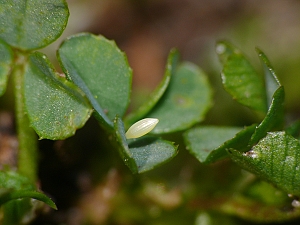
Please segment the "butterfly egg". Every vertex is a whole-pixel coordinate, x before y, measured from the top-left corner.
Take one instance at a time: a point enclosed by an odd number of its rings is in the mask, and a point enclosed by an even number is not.
[[[128,130],[125,135],[127,139],[137,138],[142,136],[148,133],[156,126],[159,121],[158,119],[154,118],[145,118],[133,124]]]

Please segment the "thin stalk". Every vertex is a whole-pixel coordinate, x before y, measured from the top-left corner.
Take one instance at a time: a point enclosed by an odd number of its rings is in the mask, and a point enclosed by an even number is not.
[[[25,103],[24,92],[24,76],[26,61],[26,55],[18,54],[17,62],[12,75],[13,76],[15,100],[15,111],[17,131],[18,139],[19,143],[18,162],[18,171],[22,174],[27,177],[34,183],[37,179],[37,154],[38,150],[36,133],[34,131],[30,126],[29,120],[26,111],[24,101]]]

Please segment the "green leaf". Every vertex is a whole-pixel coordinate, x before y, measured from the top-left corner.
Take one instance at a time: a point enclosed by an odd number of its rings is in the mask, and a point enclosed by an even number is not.
[[[171,77],[174,73],[178,63],[179,55],[178,50],[172,49],[169,54],[165,71],[164,76],[160,83],[156,88],[150,95],[148,100],[135,111],[130,114],[127,115],[124,120],[125,127],[129,127],[129,126],[145,116],[157,103],[163,95],[168,87],[169,83],[170,83]]]
[[[229,149],[230,156],[237,164],[255,174],[279,188],[288,193],[296,196],[300,196],[300,151],[300,144],[298,140],[289,135],[284,132],[269,132],[267,136],[259,141],[250,151],[243,153],[233,149]]]
[[[30,56],[25,73],[24,85],[25,103],[31,125],[35,130],[41,139],[45,138],[54,140],[59,139],[64,139],[73,135],[74,135],[75,131],[83,126],[89,117],[92,111],[91,107],[87,102],[82,92],[74,84],[55,73],[54,68],[46,57],[46,56],[37,52]]]
[[[256,48],[256,50],[262,63],[265,75],[266,87],[266,92],[268,104],[269,105],[271,104],[273,97],[273,96],[275,92],[281,85],[274,70],[269,61],[267,57],[260,49]]]
[[[0,188],[3,189],[7,189],[26,190],[35,190],[35,188],[28,178],[13,171],[0,171]]]
[[[211,163],[229,156],[226,150],[229,148],[235,148],[241,151],[246,150],[249,141],[255,129],[255,123],[254,125],[247,127],[243,129],[238,127],[222,127],[208,126],[204,126],[193,128],[189,130],[184,133],[184,139],[188,149],[200,162],[205,163]]]
[[[117,117],[116,117],[114,122],[115,134],[116,137],[115,137],[118,144],[119,153],[121,157],[124,162],[130,169],[133,173],[137,173],[138,171],[137,164],[133,157],[133,156],[128,146],[127,140],[125,136],[125,130],[124,125],[121,119]]]
[[[266,113],[267,109],[266,96],[263,79],[258,75],[252,66],[243,54],[238,49],[234,47],[230,44],[226,42],[219,42],[216,47],[217,53],[223,65],[223,67],[221,75],[223,84],[226,91],[231,94],[234,99],[240,103],[254,110],[261,112]]]
[[[3,216],[1,222],[2,225],[9,225],[14,224],[18,225],[22,224],[23,220],[27,222],[33,221],[31,220],[35,218],[35,215],[36,209],[39,204],[39,202],[34,202],[29,198],[25,198],[21,199],[18,199],[10,201],[4,204],[1,208],[2,208]]]
[[[196,123],[201,122],[204,118],[204,116],[212,104],[212,92],[207,78],[203,71],[194,64],[185,62],[179,65],[174,75],[171,80],[168,88],[162,97],[156,105],[145,117],[156,118],[160,121],[152,131],[152,133],[158,134],[165,133],[169,133],[186,129],[190,127]]]
[[[124,126],[123,122],[120,118],[116,118],[114,122],[115,123],[116,137],[119,147],[119,152],[123,160],[133,173],[142,173],[150,170],[155,168],[160,165],[172,159],[177,153],[177,147],[179,147],[168,141],[162,140],[158,138],[149,136],[145,136],[137,139],[132,139],[129,141],[126,140]]]
[[[43,202],[47,204],[51,207],[55,209],[57,209],[57,208],[54,202],[48,197],[44,194],[40,192],[36,191],[36,188],[28,178],[17,173],[13,171],[0,171],[0,205],[2,205],[10,201],[18,199],[27,198],[31,198],[36,199]]]
[[[8,77],[12,68],[11,68],[13,60],[13,53],[10,47],[4,42],[0,39],[0,95],[1,97],[4,93],[6,89]]]
[[[278,88],[274,94],[270,107],[267,114],[262,122],[259,124],[254,133],[249,144],[250,145],[252,145],[256,143],[267,134],[268,131],[272,131],[274,129],[278,129],[282,128],[283,123],[284,119],[284,102],[285,94],[283,86],[282,86]]]
[[[138,173],[142,173],[154,169],[160,165],[165,163],[173,158],[177,153],[177,147],[174,143],[164,140],[160,139],[156,137],[145,136],[135,140],[131,140],[128,145],[134,159],[135,159],[138,169]]]
[[[242,54],[242,52],[237,48],[229,42],[227,41],[218,41],[216,45],[216,52],[218,56],[221,63],[223,64],[227,62],[228,57],[234,54]]]
[[[0,0],[0,22],[1,26],[0,31],[0,37],[12,46],[24,50],[30,50],[40,48],[45,46],[56,40],[61,34],[65,28],[68,20],[69,13],[67,5],[64,0],[38,0],[40,1],[32,0],[16,0],[10,1],[4,0]]]
[[[10,201],[25,198],[32,198],[43,202],[50,206],[52,208],[57,210],[57,206],[55,204],[49,197],[44,194],[40,192],[27,190],[19,190],[15,191],[11,190],[2,190],[2,192],[0,195],[0,205],[2,205]]]
[[[231,139],[242,129],[238,127],[225,127],[205,126],[193,128],[184,133],[184,138],[187,148],[190,152],[192,154],[201,162],[206,163],[213,162],[209,158],[213,152],[219,151],[220,148],[223,153],[223,157],[226,157],[227,153],[225,149],[226,148],[222,148],[227,140]]]
[[[115,44],[115,43],[106,39],[102,36],[97,36],[90,34],[85,33],[73,36],[66,40],[61,46],[58,51],[58,57],[64,71],[68,77],[70,79],[85,93],[95,110],[96,116],[105,127],[112,130],[113,124],[113,120],[116,115],[123,117],[129,103],[129,99],[131,90],[132,72],[128,64],[125,54],[121,52]]]

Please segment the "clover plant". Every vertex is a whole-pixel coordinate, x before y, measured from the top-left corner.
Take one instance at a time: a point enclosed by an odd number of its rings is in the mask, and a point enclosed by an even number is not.
[[[147,172],[172,159],[178,152],[178,144],[166,139],[174,133],[182,134],[188,151],[203,164],[210,164],[228,158],[241,167],[253,173],[271,185],[251,185],[261,191],[264,187],[270,194],[278,191],[285,193],[282,198],[257,201],[241,191],[210,208],[226,214],[235,215],[245,219],[263,222],[284,221],[300,217],[300,211],[296,208],[297,199],[300,195],[300,165],[299,122],[288,126],[284,125],[284,88],[279,81],[266,55],[261,50],[256,49],[264,70],[264,76],[259,75],[241,51],[228,42],[222,41],[217,43],[216,50],[223,68],[221,74],[222,81],[225,89],[237,102],[251,109],[262,120],[256,124],[247,124],[243,127],[221,127],[213,125],[200,125],[208,111],[212,106],[212,89],[205,73],[195,64],[181,61],[179,53],[175,48],[170,51],[162,80],[149,97],[137,110],[126,114],[131,97],[132,72],[125,55],[114,42],[102,36],[89,33],[76,34],[63,41],[57,51],[57,58],[63,73],[59,73],[44,53],[36,51],[55,41],[65,29],[69,15],[68,6],[64,0],[0,0],[0,94],[4,95],[10,76],[12,80],[14,89],[16,124],[19,144],[18,161],[18,168],[15,172],[8,166],[0,172],[0,202],[3,215],[2,224],[15,224],[28,223],[33,217],[33,211],[44,203],[57,210],[55,203],[39,189],[37,175],[38,149],[37,145],[38,139],[62,140],[74,135],[77,130],[84,126],[90,116],[94,116],[111,141],[115,149],[133,174],[138,174]],[[151,132],[145,136],[128,140],[125,135],[126,130],[134,123],[144,118],[155,118],[160,121]],[[209,215],[205,212],[198,215],[197,220],[201,221]],[[284,212],[281,208],[292,203],[292,209]]]

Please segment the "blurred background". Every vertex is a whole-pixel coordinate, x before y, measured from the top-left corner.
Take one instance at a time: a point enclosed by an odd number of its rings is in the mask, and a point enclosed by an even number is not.
[[[55,55],[60,43],[68,36],[81,32],[89,32],[102,35],[109,39],[115,40],[117,44],[127,55],[129,63],[133,70],[133,86],[131,110],[137,107],[157,85],[163,75],[167,57],[171,48],[178,48],[181,54],[181,60],[190,61],[200,66],[207,74],[215,92],[215,106],[210,110],[204,123],[209,124],[242,126],[250,124],[258,120],[247,109],[236,104],[222,88],[220,76],[220,66],[215,53],[216,41],[226,39],[244,51],[259,73],[263,73],[254,47],[262,49],[269,58],[286,90],[286,109],[288,113],[288,120],[293,121],[299,117],[300,107],[299,95],[300,91],[300,1],[294,0],[243,0],[120,0],[67,0],[70,11],[69,23],[61,38],[43,50],[57,66]],[[208,197],[232,191],[232,186],[243,175],[239,168],[227,161],[210,166],[203,166],[186,152],[179,133],[166,138],[173,140],[181,146],[178,156],[167,164],[143,175],[132,175],[108,143],[105,136],[94,119],[90,119],[87,125],[78,131],[75,136],[64,141],[40,141],[40,175],[42,189],[54,199],[60,211],[49,211],[38,218],[33,224],[118,224],[122,225],[139,224],[249,224],[246,221],[217,214],[218,220],[210,223],[212,215],[186,206],[186,202],[198,195]]]

